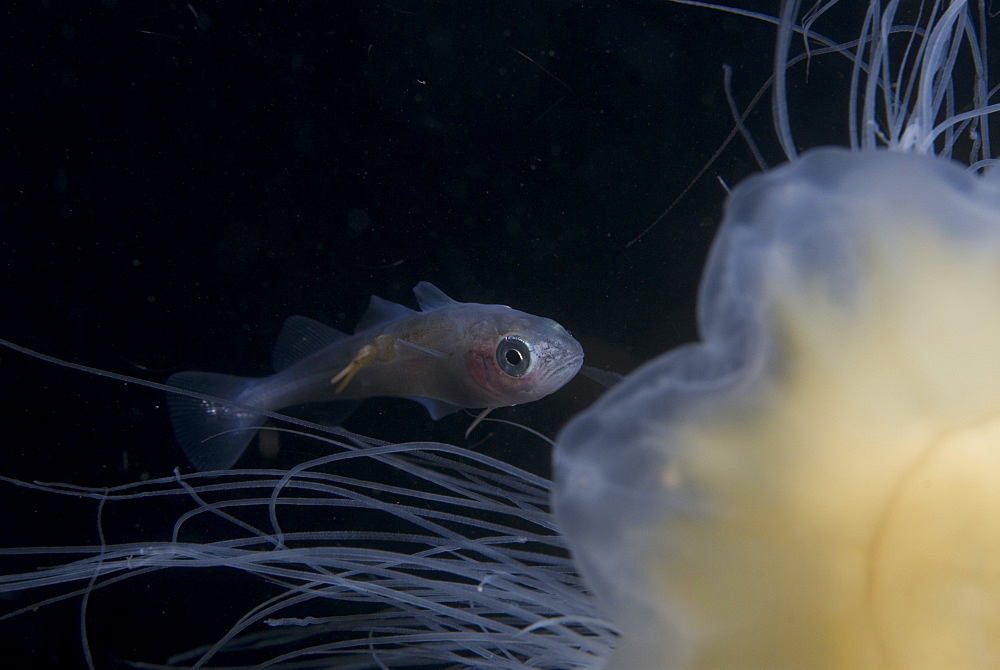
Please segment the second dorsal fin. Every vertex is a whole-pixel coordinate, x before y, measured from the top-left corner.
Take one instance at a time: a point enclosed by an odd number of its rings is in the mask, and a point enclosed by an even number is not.
[[[307,317],[297,315],[286,318],[272,352],[272,367],[277,371],[285,369],[302,359],[339,340],[350,337],[343,332]]]
[[[394,302],[372,295],[367,309],[355,328],[355,333],[374,328],[378,328],[386,324],[417,313],[416,311]]]
[[[429,282],[423,281],[418,283],[414,289],[414,293],[422,312],[432,311],[441,307],[457,303],[435,286]]]

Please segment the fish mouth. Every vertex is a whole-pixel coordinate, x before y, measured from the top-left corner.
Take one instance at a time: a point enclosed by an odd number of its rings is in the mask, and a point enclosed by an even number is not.
[[[564,385],[578,373],[583,364],[584,356],[582,349],[571,358],[546,371],[545,376],[540,380],[542,383],[554,385],[553,392]]]

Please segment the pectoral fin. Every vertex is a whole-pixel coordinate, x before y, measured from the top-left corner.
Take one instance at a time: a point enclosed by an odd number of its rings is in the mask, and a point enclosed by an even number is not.
[[[462,408],[443,401],[430,398],[413,396],[408,396],[407,398],[423,406],[427,411],[430,417],[435,421],[445,416],[461,410]]]

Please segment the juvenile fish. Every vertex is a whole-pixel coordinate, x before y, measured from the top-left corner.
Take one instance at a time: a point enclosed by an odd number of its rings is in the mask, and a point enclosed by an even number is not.
[[[205,372],[181,372],[170,377],[167,384],[234,401],[238,404],[269,411],[309,402],[364,399],[378,396],[403,397],[421,403],[434,420],[462,408],[493,408],[535,401],[559,389],[578,372],[584,359],[581,345],[557,322],[502,306],[456,302],[428,282],[420,282],[414,289],[420,311],[373,296],[353,336],[299,315],[286,319],[271,357],[276,374],[258,379]],[[193,466],[201,470],[230,468],[239,458],[266,417],[247,410],[171,393],[169,401],[175,435]]]

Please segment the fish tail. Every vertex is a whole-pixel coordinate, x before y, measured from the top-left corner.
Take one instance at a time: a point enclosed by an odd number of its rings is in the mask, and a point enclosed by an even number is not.
[[[228,469],[235,464],[267,417],[238,407],[173,393],[169,393],[168,400],[175,435],[190,463],[200,471]],[[248,392],[258,383],[256,379],[213,373],[189,371],[172,375],[167,381],[169,385],[237,402],[243,405],[255,404],[247,401]]]

